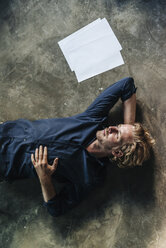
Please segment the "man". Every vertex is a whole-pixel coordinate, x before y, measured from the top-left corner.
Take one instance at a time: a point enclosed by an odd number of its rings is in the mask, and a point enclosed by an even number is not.
[[[124,78],[106,89],[103,93],[99,95],[93,103],[89,106],[85,112],[71,117],[39,120],[35,121],[21,120],[6,122],[0,126],[0,141],[1,145],[0,156],[1,160],[0,173],[7,179],[12,179],[32,177],[38,176],[40,181],[45,205],[51,215],[56,216],[63,214],[71,208],[78,204],[81,200],[93,186],[100,182],[103,169],[105,165],[104,159],[109,157],[111,160],[115,160],[120,167],[141,165],[144,160],[148,159],[153,140],[148,132],[140,124],[135,123],[136,95],[136,89],[132,78]],[[120,97],[124,106],[124,124],[116,126],[105,127],[109,111]],[[65,180],[65,187],[57,194],[52,181],[55,177],[56,181],[61,179]]]

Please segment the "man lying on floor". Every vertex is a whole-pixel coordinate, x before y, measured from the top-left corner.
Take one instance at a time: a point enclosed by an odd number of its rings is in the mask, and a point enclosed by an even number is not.
[[[21,119],[14,121],[8,121],[0,125],[0,164],[0,176],[7,180],[14,180],[22,178],[38,177],[40,182],[44,199],[44,204],[47,208],[49,213],[54,216],[61,215],[76,205],[86,196],[87,192],[102,180],[102,172],[108,159],[116,162],[119,167],[130,167],[139,166],[150,157],[150,150],[154,142],[149,133],[140,123],[135,123],[136,97],[136,90],[133,78],[124,78],[109,87],[99,95],[93,103],[83,113],[75,115],[71,117],[62,118],[46,119],[31,121]],[[116,126],[106,126],[108,114],[110,110],[120,97],[122,101],[124,109],[124,124]],[[64,179],[66,183],[62,190],[57,194],[52,181],[59,179]]]

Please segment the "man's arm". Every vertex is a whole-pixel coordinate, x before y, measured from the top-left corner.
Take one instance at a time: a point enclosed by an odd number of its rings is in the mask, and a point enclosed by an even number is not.
[[[128,100],[136,91],[133,78],[128,77],[122,79],[110,86],[101,93],[93,102],[82,115],[84,114],[98,120],[102,120],[103,118],[108,116],[108,114],[111,109],[116,103],[119,99],[120,97],[123,102],[124,102]],[[126,116],[125,119],[126,121]]]
[[[130,98],[123,102],[124,112],[124,124],[134,124],[135,120],[136,108],[136,94],[134,93]]]
[[[31,155],[31,159],[36,171],[40,181],[43,196],[44,200],[44,206],[47,207],[48,212],[53,216],[58,216],[63,214],[78,204],[81,200],[87,193],[87,190],[89,190],[86,185],[73,184],[69,182],[66,184],[59,194],[56,194],[56,192],[54,186],[52,182],[52,175],[55,171],[57,167],[58,161],[56,157],[52,166],[48,164],[47,159],[47,149],[45,146],[43,154],[43,149],[41,145],[40,148],[35,150],[35,158],[33,154]]]
[[[40,182],[43,196],[44,201],[47,202],[54,197],[55,197],[56,193],[54,186],[52,182],[52,178],[50,177],[46,177],[44,178],[40,178]]]
[[[40,148],[35,150],[35,159],[33,154],[31,155],[31,159],[36,171],[40,181],[43,197],[45,202],[47,202],[51,199],[56,195],[56,192],[52,182],[52,178],[51,177],[52,175],[55,171],[57,167],[58,162],[58,158],[55,159],[52,166],[48,164],[47,159],[47,147],[44,148],[44,152],[43,153],[43,148],[41,145]]]

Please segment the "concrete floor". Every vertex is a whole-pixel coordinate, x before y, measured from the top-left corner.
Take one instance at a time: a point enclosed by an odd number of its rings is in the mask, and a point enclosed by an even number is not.
[[[91,103],[100,92],[100,88],[105,88],[117,80],[126,76],[132,76],[138,88],[137,93],[138,102],[137,111],[137,120],[143,122],[150,130],[156,140],[156,145],[152,159],[141,168],[137,168],[130,170],[124,170],[109,166],[106,181],[103,188],[99,188],[86,200],[78,207],[63,217],[53,218],[48,215],[42,205],[42,197],[38,181],[28,180],[20,181],[9,184],[5,182],[0,183],[0,246],[4,248],[64,248],[147,248],[166,248],[166,168],[165,164],[166,132],[166,72],[165,68],[166,62],[166,17],[165,12],[166,4],[164,0],[133,1],[129,0],[60,0],[1,0],[0,5],[0,122],[20,118],[34,119],[60,117],[73,115],[82,111]],[[123,48],[122,53],[126,64],[110,71],[78,84],[75,76],[70,70],[58,46],[58,41],[99,17],[106,17],[118,38]],[[120,105],[114,109],[111,120],[115,121],[120,115]]]

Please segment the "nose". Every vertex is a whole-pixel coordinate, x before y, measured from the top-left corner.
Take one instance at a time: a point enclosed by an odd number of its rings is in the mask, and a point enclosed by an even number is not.
[[[118,132],[118,128],[115,126],[109,126],[108,129],[109,133]]]

